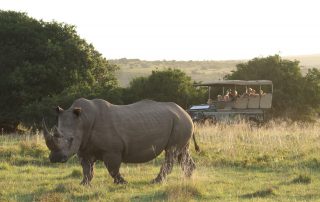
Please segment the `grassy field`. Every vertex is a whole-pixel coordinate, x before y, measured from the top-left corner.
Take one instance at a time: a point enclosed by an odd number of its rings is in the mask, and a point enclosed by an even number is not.
[[[110,63],[118,65],[120,69],[117,73],[117,77],[121,86],[128,86],[129,82],[136,78],[141,76],[146,77],[150,75],[152,71],[157,70],[162,70],[168,68],[175,68],[184,71],[187,75],[191,76],[193,80],[198,81],[202,81],[207,82],[209,81],[221,79],[232,70],[234,70],[237,64],[242,61],[232,61],[234,60],[226,61],[147,61],[135,59],[121,59],[119,60],[110,60]]]
[[[201,150],[200,154],[195,152],[192,145],[191,149],[192,155],[197,165],[197,169],[191,179],[184,178],[181,169],[176,165],[172,173],[168,177],[167,181],[162,184],[152,184],[148,183],[158,174],[163,156],[145,164],[123,164],[121,170],[125,178],[129,181],[129,185],[115,185],[100,161],[96,166],[94,179],[91,186],[83,186],[79,185],[82,178],[81,168],[76,157],[72,158],[67,164],[50,164],[48,158],[48,151],[41,136],[10,136],[6,135],[0,136],[0,201],[153,201],[320,201],[320,124],[289,124],[285,122],[272,122],[260,128],[251,127],[244,123],[240,123],[232,126],[221,124],[213,126],[203,126],[197,125],[196,130]]]
[[[142,77],[146,77],[150,75],[152,71],[157,69],[160,70],[167,68],[176,68],[182,70],[194,80],[200,82],[198,81],[209,82],[215,80],[222,79],[227,74],[236,69],[236,65],[240,63],[244,63],[248,60],[237,60],[215,61],[211,60],[205,61],[176,61],[174,60],[170,61],[162,60],[152,61],[148,61],[136,59],[124,59],[113,60],[109,60],[110,63],[118,65],[120,69],[117,73],[117,77],[121,86],[126,87],[133,78],[144,76]],[[309,68],[320,68],[320,54],[316,54],[314,55],[288,56],[282,58],[287,59],[294,61],[295,60],[300,61],[300,65],[302,73],[305,74]]]

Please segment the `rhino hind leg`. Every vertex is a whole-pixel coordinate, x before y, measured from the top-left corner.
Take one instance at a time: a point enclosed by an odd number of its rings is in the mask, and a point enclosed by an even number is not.
[[[119,171],[120,170],[121,160],[121,155],[117,155],[113,154],[114,155],[105,155],[103,158],[104,163],[108,171],[112,178],[113,177],[115,185],[116,184],[126,184],[128,183],[121,175]]]
[[[166,150],[165,153],[165,158],[164,162],[161,167],[160,170],[160,171],[156,178],[152,180],[152,183],[160,183],[164,181],[167,175],[171,173],[173,166],[175,158],[175,151],[173,150]]]
[[[83,185],[90,185],[90,183],[94,175],[94,165],[95,161],[94,159],[86,158],[82,158],[80,159],[83,171],[83,179],[81,183]]]
[[[180,154],[178,156],[178,161],[181,166],[182,169],[186,177],[191,177],[194,170],[195,170],[196,166],[191,156],[190,155],[188,148],[188,145],[182,149]]]

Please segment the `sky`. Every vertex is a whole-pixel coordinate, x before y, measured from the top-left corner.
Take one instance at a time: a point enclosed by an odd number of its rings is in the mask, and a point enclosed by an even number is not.
[[[52,1],[40,0],[0,0],[0,9],[25,12],[31,17],[48,21],[56,21],[74,25],[80,37],[93,44],[96,49],[108,59],[131,58],[136,58],[144,60],[226,60],[249,59],[277,54],[281,56],[320,54],[320,14],[317,0],[185,0],[56,0]]]

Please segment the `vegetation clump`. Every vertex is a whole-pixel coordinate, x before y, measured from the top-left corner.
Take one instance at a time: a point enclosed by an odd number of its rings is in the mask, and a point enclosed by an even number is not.
[[[253,193],[243,195],[242,197],[245,198],[258,198],[256,197],[262,198],[271,196],[275,195],[274,190],[273,188],[268,188],[266,189],[260,190]]]
[[[300,174],[300,175],[293,179],[291,182],[295,184],[310,184],[311,182],[311,177],[309,176],[304,174]]]
[[[11,167],[8,163],[4,162],[1,162],[0,165],[0,170],[10,170],[11,168]]]
[[[78,178],[82,177],[82,172],[78,169],[73,169],[71,173],[68,177],[74,178]]]
[[[201,191],[198,186],[194,185],[190,183],[183,183],[182,181],[182,183],[170,185],[167,186],[165,190],[165,194],[167,197],[168,201],[191,201],[189,200],[200,198],[202,195]]]

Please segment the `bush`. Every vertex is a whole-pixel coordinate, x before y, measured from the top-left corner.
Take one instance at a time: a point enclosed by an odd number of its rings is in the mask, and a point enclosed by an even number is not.
[[[67,88],[69,92],[73,90],[85,89],[80,96],[85,97],[92,94],[86,94],[94,89],[105,89],[110,90],[118,86],[115,74],[118,67],[109,63],[93,46],[78,36],[74,26],[62,23],[39,21],[28,16],[24,13],[0,10],[0,42],[1,46],[0,53],[0,87],[1,91],[0,108],[0,128],[4,128],[7,133],[10,130],[15,130],[19,123],[21,122],[27,126],[31,126],[35,123],[40,122],[43,115],[44,108],[38,108],[34,106],[47,99],[51,99],[56,96],[60,97]]]

